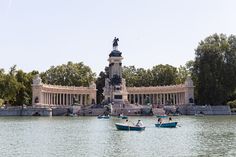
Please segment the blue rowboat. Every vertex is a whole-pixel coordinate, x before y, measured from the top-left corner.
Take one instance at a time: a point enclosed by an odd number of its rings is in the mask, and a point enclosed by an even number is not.
[[[115,124],[117,129],[119,130],[134,131],[141,131],[145,130],[145,126],[137,126],[124,124],[118,123]]]
[[[156,115],[157,118],[168,118],[168,116],[166,115]]]
[[[128,119],[128,116],[118,116],[118,118],[124,119]]]
[[[124,119],[128,119],[128,116],[123,116],[120,118]]]
[[[101,119],[109,119],[111,117],[109,115],[105,116],[106,115],[100,115],[96,118]]]
[[[159,124],[160,123],[155,124],[156,127],[169,128],[173,128],[177,126],[177,122],[171,122],[167,123],[163,123]]]

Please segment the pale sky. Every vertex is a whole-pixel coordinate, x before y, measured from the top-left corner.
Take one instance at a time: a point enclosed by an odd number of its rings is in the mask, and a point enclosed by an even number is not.
[[[78,62],[83,62],[90,67],[98,75],[108,65],[107,58],[112,49],[112,41],[114,37],[120,38],[119,48],[124,58],[123,65],[134,65],[138,68],[150,68],[155,65],[160,64],[169,64],[177,67],[184,64],[188,61],[194,59],[195,54],[194,50],[200,41],[213,33],[236,34],[236,0],[115,0],[15,0],[0,0],[0,68],[7,70],[16,63],[18,68],[28,72],[33,70],[37,70],[41,72],[47,70],[50,66],[63,64],[69,61]]]

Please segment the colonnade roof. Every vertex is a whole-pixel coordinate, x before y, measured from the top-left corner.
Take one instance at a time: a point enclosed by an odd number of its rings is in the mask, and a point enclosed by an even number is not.
[[[184,84],[180,84],[178,85],[162,86],[157,86],[141,87],[127,87],[127,91],[128,93],[135,92],[141,92],[139,93],[146,92],[144,93],[149,92],[173,92],[184,91],[185,87],[185,85]]]
[[[96,87],[87,87],[79,86],[81,87],[73,86],[63,86],[55,85],[41,84],[42,86],[42,91],[47,92],[74,92],[72,93],[77,92],[88,93],[95,92],[97,91]]]

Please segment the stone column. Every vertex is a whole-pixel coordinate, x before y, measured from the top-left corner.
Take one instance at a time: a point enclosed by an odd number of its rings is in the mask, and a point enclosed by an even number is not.
[[[83,97],[81,93],[80,95],[80,103],[82,106],[83,102]]]
[[[48,99],[48,93],[46,93],[46,104],[49,104]]]
[[[43,99],[42,103],[45,104],[45,93],[42,93],[43,97]]]
[[[85,103],[83,104],[87,105],[87,94],[85,94]]]
[[[179,95],[180,94],[176,93],[176,101],[178,102],[176,102],[179,106]]]
[[[49,106],[51,103],[51,93],[49,93]]]
[[[74,94],[70,94],[70,105],[74,104],[73,103],[73,100]]]
[[[155,96],[156,95],[152,94],[152,104],[154,104],[155,100]]]
[[[163,97],[163,103],[165,106],[166,95],[164,92]]]
[[[63,95],[64,94],[60,93],[60,105],[64,104],[63,103]]]
[[[47,103],[49,106],[50,102],[50,96],[48,92],[47,94]]]
[[[137,97],[137,104],[140,104],[140,94],[138,92]]]
[[[175,93],[173,93],[173,105],[177,104],[175,102]]]
[[[182,106],[183,102],[182,91],[180,94],[180,103]]]
[[[176,102],[179,106],[179,93],[177,91],[176,96],[176,101],[178,102]]]
[[[142,102],[144,102],[143,98],[144,100],[144,96],[145,95],[141,94],[141,100],[142,98],[141,103],[141,105],[145,104]]]
[[[44,104],[47,104],[47,96],[45,92],[44,95]]]

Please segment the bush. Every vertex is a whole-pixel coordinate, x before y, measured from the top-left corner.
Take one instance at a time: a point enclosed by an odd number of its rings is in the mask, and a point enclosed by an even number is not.
[[[231,101],[227,102],[227,105],[229,105],[231,109],[232,108],[236,108],[236,100]]]

